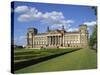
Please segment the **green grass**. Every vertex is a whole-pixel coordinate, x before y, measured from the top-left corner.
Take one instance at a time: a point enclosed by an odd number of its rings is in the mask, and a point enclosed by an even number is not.
[[[39,58],[48,56],[58,54],[65,52],[68,52],[76,49],[15,49],[14,52],[14,63],[21,62],[25,60],[26,61],[28,61],[32,59],[38,59]]]
[[[97,55],[95,51],[90,49],[82,49],[80,50],[66,54],[52,59],[39,63],[31,66],[26,67],[22,69],[15,71],[15,73],[26,73],[39,72],[43,72],[54,71],[58,71],[73,70],[88,69],[95,69],[97,66]]]

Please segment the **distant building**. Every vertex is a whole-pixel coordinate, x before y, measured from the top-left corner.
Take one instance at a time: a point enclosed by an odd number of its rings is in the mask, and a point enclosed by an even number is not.
[[[38,33],[38,30],[35,28],[29,28],[27,34],[27,48],[84,48],[88,47],[88,36],[87,25],[80,25],[79,31],[69,32],[65,31],[64,27],[63,25],[61,30],[55,29],[57,30],[50,30],[48,26],[47,31],[48,32],[42,33]]]

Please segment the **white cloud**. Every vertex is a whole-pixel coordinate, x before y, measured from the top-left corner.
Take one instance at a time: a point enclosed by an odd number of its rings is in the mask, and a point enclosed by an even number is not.
[[[92,34],[94,27],[97,23],[96,21],[88,21],[90,22],[86,22],[82,23],[87,25],[87,29],[89,33],[89,36]]]
[[[30,20],[32,20],[32,16],[27,14],[23,14],[18,17],[18,21],[22,22]]]
[[[65,24],[64,25],[62,24],[51,25],[50,28],[53,29],[62,29],[62,26],[64,26],[64,28],[67,32],[70,28],[71,24],[67,23]]]
[[[74,21],[72,20],[68,20],[65,22],[70,23],[74,23]]]
[[[88,22],[84,22],[83,24],[86,24],[88,26],[93,26],[97,24],[96,21],[92,21]]]
[[[44,18],[40,21],[43,23],[50,24],[48,25],[53,25],[64,24],[65,17],[64,16],[62,12],[53,11],[51,12],[47,12],[42,15],[43,17]]]
[[[21,22],[23,22],[35,20],[39,19],[41,17],[42,13],[37,10],[37,9],[33,7],[23,6],[19,6],[15,8],[15,12],[17,13],[21,13],[18,17],[18,21]]]
[[[37,20],[41,18],[43,14],[41,13],[43,12],[37,11],[39,10],[34,7],[23,6],[20,6],[16,7],[14,11],[17,13],[20,13],[22,14],[19,14],[18,19],[19,22],[24,22],[33,20]]]
[[[28,12],[29,11],[29,7],[27,6],[20,6],[16,7],[14,11],[18,13]]]
[[[62,25],[63,24],[57,24],[55,25],[51,25],[50,28],[53,29],[61,29]]]
[[[54,26],[55,28],[63,25],[64,25],[66,29],[66,24],[67,26],[75,21],[71,20],[66,20],[62,12],[53,11],[51,12],[46,12],[44,13],[40,11],[34,7],[23,6],[19,6],[15,8],[15,12],[19,12],[17,13],[21,12],[21,13],[18,17],[18,21],[21,22],[32,21],[36,20],[44,24],[49,25],[56,25]]]
[[[62,25],[60,24],[64,25],[69,24],[75,22],[72,20],[66,20],[62,12],[52,11],[53,12],[48,12],[44,14],[43,13],[43,18],[42,22],[45,23],[47,23],[51,25]]]
[[[78,31],[80,29],[76,28],[69,28],[67,31],[69,32]]]

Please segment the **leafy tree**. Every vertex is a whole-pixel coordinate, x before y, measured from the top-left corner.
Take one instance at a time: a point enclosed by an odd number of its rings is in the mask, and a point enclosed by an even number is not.
[[[94,48],[92,47],[95,45],[97,45],[97,25],[95,25],[92,35],[91,34],[89,43],[90,47]]]
[[[97,25],[95,25],[93,31],[92,35],[90,37],[89,44],[92,49],[95,45],[96,50],[97,48]],[[96,6],[92,6],[93,11],[94,9],[94,14],[96,17],[97,19],[97,7]]]

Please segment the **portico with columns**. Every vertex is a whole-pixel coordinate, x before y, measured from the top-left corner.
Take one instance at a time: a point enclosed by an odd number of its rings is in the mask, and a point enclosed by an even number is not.
[[[47,43],[49,47],[52,46],[50,47],[57,46],[63,46],[63,37],[61,33],[53,34],[54,33],[49,33],[47,36],[48,43],[47,41]]]

